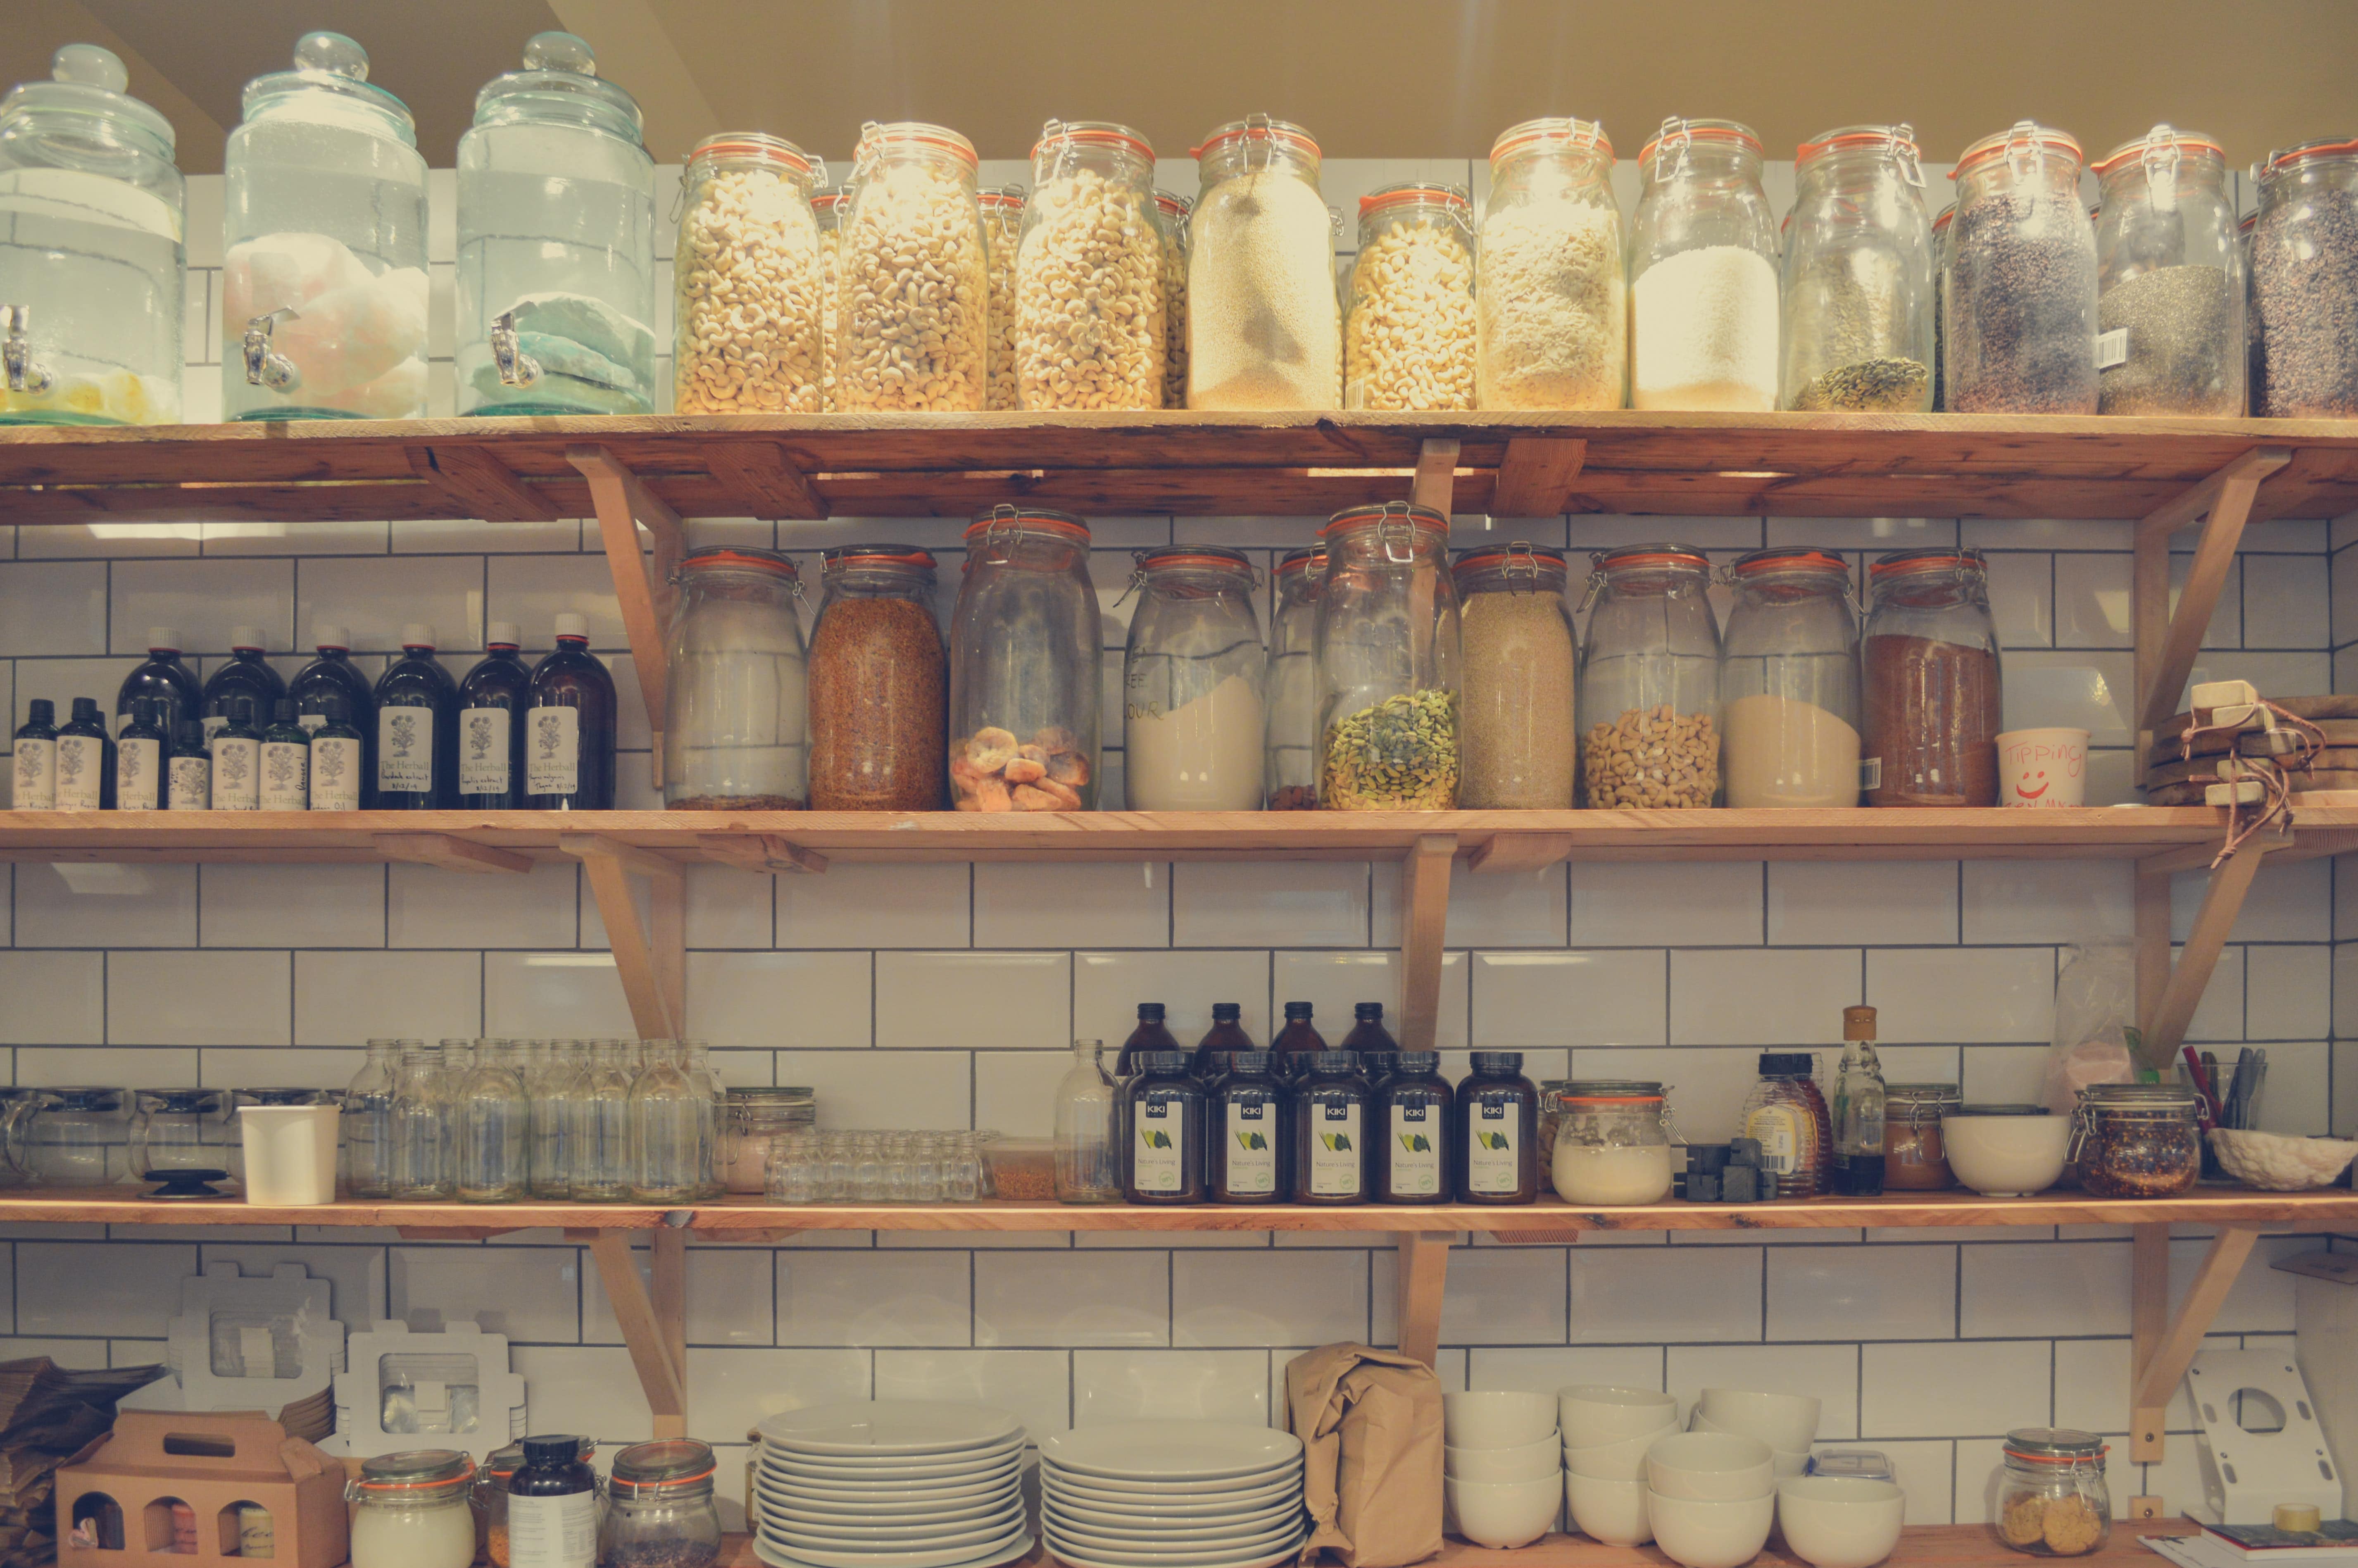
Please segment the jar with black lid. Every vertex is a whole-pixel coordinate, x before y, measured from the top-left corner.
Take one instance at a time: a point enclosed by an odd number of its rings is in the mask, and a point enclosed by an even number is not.
[[[1243,1050],[1222,1054],[1217,1065],[1221,1076],[1207,1102],[1211,1121],[1206,1173],[1212,1202],[1235,1204],[1283,1202],[1291,1188],[1292,1150],[1286,1133],[1287,1092],[1273,1073],[1275,1056],[1265,1050]]]
[[[1367,1139],[1372,1098],[1366,1079],[1358,1073],[1357,1054],[1344,1050],[1313,1054],[1304,1065],[1307,1070],[1295,1090],[1293,1120],[1294,1131],[1293,1200],[1298,1203],[1331,1206],[1366,1203],[1369,1185]]]
[[[1206,1105],[1203,1086],[1190,1072],[1192,1057],[1184,1051],[1138,1052],[1131,1059],[1135,1074],[1123,1087],[1124,1124],[1127,1133],[1123,1170],[1124,1197],[1132,1204],[1163,1206],[1195,1205],[1206,1201],[1205,1123]]]
[[[1537,1089],[1522,1073],[1521,1052],[1472,1052],[1469,1075],[1457,1085],[1454,1164],[1457,1199],[1468,1204],[1506,1205],[1534,1203],[1537,1195]]]
[[[1370,1136],[1379,1138],[1381,1152],[1375,1156],[1376,1195],[1380,1202],[1395,1204],[1442,1203],[1448,1200],[1452,1177],[1452,1108],[1455,1100],[1450,1086],[1439,1074],[1438,1052],[1405,1052],[1391,1054],[1394,1066],[1377,1087],[1379,1126]]]
[[[2201,1172],[2202,1140],[2197,1119],[2198,1099],[2192,1089],[2174,1084],[2108,1083],[2082,1087],[2075,1112],[2072,1150],[2081,1185],[2093,1195],[2110,1198],[2153,1198],[2177,1195],[2193,1186]]]

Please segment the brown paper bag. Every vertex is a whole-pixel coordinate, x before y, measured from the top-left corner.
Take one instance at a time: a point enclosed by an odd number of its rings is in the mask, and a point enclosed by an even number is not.
[[[1326,1346],[1296,1357],[1287,1366],[1288,1426],[1305,1444],[1305,1500],[1315,1528],[1303,1549],[1305,1558],[1331,1547],[1347,1568],[1397,1568],[1433,1557],[1442,1549],[1444,1434],[1442,1390],[1431,1368],[1399,1353],[1349,1343]]]

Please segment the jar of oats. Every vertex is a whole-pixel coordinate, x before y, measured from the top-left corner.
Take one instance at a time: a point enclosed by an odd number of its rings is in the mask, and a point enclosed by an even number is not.
[[[820,235],[811,205],[811,187],[825,170],[792,144],[758,132],[708,136],[693,150],[683,176],[685,197],[676,250],[675,409],[681,414],[821,412],[827,299]]]
[[[1166,325],[1162,295],[1163,241],[1156,220],[1152,146],[1141,134],[1120,124],[1048,121],[1033,152],[1033,191],[1025,205],[1015,277],[1015,364],[1019,406],[1027,410],[1158,408],[1162,406]]]
[[[1476,335],[1475,270],[1470,200],[1462,187],[1413,182],[1387,188],[1360,200],[1358,247],[1349,279],[1345,328],[1345,407],[1422,411],[1472,409],[1476,405]]]
[[[1719,788],[1720,750],[1717,695],[1721,637],[1707,594],[1711,568],[1702,550],[1678,544],[1649,544],[1597,554],[1584,605],[1590,612],[1574,687],[1585,805],[1598,808],[1697,808],[1713,806]]]
[[[988,357],[987,255],[977,201],[975,149],[964,136],[943,127],[913,122],[881,124],[865,124],[854,158],[849,216],[843,220],[840,237],[838,318],[837,406],[843,411],[975,411],[984,408]]]
[[[835,407],[836,334],[838,329],[838,265],[840,219],[848,214],[849,191],[848,187],[834,186],[814,192],[810,200],[820,245],[822,303],[822,409],[831,412]]]
[[[1020,406],[1016,370],[1016,311],[1014,284],[1026,197],[1023,187],[1010,185],[979,193],[979,203],[988,254],[989,382],[985,406],[990,410],[1013,410]]]
[[[1614,152],[1599,124],[1565,117],[1547,117],[1519,124],[1499,135],[1490,154],[1491,190],[1480,233],[1477,292],[1479,406],[1484,408],[1617,409],[1623,403],[1627,339],[1622,226],[1610,184]]]
[[[1323,410],[1337,406],[1342,386],[1341,320],[1335,277],[1334,218],[1319,191],[1320,154],[1315,141],[1299,125],[1258,115],[1222,126],[1195,149],[1202,187],[1190,222],[1188,407],[1224,410]]]
[[[1187,366],[1187,267],[1192,202],[1167,191],[1156,191],[1157,216],[1163,248],[1163,285],[1165,324],[1165,342],[1163,408],[1184,408],[1186,405]]]

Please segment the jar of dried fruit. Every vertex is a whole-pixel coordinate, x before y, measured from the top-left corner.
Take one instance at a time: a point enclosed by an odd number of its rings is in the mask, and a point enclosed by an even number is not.
[[[943,789],[946,716],[946,655],[934,612],[936,561],[929,552],[904,545],[880,544],[829,548],[822,554],[822,599],[809,649],[810,804],[817,810],[925,811],[940,808]]]
[[[1576,743],[1574,724],[1574,682],[1577,643],[1565,597],[1567,572],[1563,552],[1519,541],[1466,552],[1457,559],[1453,572],[1462,601],[1463,702],[1463,773],[1459,805],[1467,809],[1570,809],[1574,803]]]
[[[1326,809],[1453,809],[1458,801],[1461,615],[1446,557],[1449,520],[1432,509],[1397,502],[1347,509],[1320,530],[1329,559],[1317,606],[1315,636],[1320,706],[1320,807]]]
[[[2201,1172],[2202,1140],[2197,1118],[2199,1101],[2191,1089],[2169,1083],[2106,1083],[2082,1087],[2075,1112],[2072,1152],[2081,1185],[2093,1195],[2109,1198],[2168,1197],[2192,1187]]]
[[[2100,1551],[2108,1536],[2112,1509],[2104,1474],[2107,1447],[2099,1436],[2073,1430],[2032,1428],[2011,1431],[2005,1439],[2003,1471],[1997,1495],[1995,1527],[2001,1542],[2017,1551],[2038,1555],[2079,1556]]]
[[[957,810],[987,812],[1087,810],[1096,808],[1101,698],[1101,625],[1098,603],[1088,572],[1090,532],[1086,521],[1069,514],[1003,503],[978,516],[964,534],[969,557],[953,615],[949,641],[948,776]]]
[[[1360,199],[1357,250],[1349,276],[1345,329],[1345,407],[1379,410],[1441,411],[1472,409],[1476,405],[1475,265],[1469,198],[1462,187],[1418,182],[1390,187]]]
[[[1032,151],[1033,189],[1024,205],[1015,278],[1016,373],[1019,406],[1026,410],[1155,409],[1162,405],[1165,323],[1162,300],[1163,243],[1155,215],[1152,148],[1141,133],[1114,123],[1050,121]]]
[[[807,805],[806,661],[796,606],[801,592],[794,562],[771,550],[709,546],[688,553],[672,580],[676,592],[668,643],[667,727],[660,737],[665,804],[670,809],[801,810]]]
[[[1650,544],[1596,554],[1583,608],[1590,611],[1575,687],[1585,804],[1592,807],[1709,807],[1717,798],[1720,769],[1718,678],[1721,637],[1708,597],[1710,566],[1702,550],[1677,544]]]
[[[1276,602],[1271,618],[1264,687],[1267,714],[1265,740],[1265,787],[1268,810],[1310,809],[1316,806],[1318,696],[1315,643],[1316,612],[1327,555],[1323,546],[1294,549],[1282,557],[1274,572]]]
[[[976,196],[977,155],[966,137],[940,126],[906,122],[864,125],[854,157],[850,216],[841,224],[838,258],[837,407],[846,411],[974,411],[985,407],[989,338],[987,254]]]

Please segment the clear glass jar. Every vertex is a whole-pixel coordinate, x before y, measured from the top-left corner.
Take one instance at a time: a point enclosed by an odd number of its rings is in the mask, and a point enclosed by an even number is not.
[[[385,1199],[395,1194],[394,1158],[397,1142],[395,1133],[394,1105],[402,1041],[380,1037],[367,1041],[364,1064],[344,1089],[341,1101],[343,1173],[350,1195],[356,1199]]]
[[[925,811],[939,809],[944,787],[947,685],[946,654],[933,607],[936,590],[935,557],[911,546],[884,544],[838,547],[822,552],[822,598],[809,648],[809,800],[816,810]]]
[[[358,1478],[348,1487],[347,1500],[353,1505],[350,1530],[350,1568],[468,1568],[476,1555],[476,1526],[471,1501],[476,1469],[467,1454],[454,1451],[414,1450],[362,1459]]]
[[[2264,411],[2266,379],[2262,335],[2252,254],[2258,214],[2255,211],[2240,218],[2237,232],[2237,248],[2244,286],[2246,391],[2248,411],[2255,415]]]
[[[1595,555],[1583,608],[1590,611],[1575,685],[1584,802],[1589,808],[1713,806],[1719,790],[1721,736],[1717,698],[1721,636],[1709,599],[1710,566],[1701,550],[1673,543],[1634,546]]]
[[[1026,194],[1024,187],[1013,184],[978,193],[979,211],[987,251],[988,378],[985,408],[991,411],[1015,410],[1021,406],[1016,366],[1016,320],[1015,283]]]
[[[2100,1437],[2075,1430],[2033,1428],[2010,1431],[2005,1440],[2003,1470],[1998,1487],[1994,1527],[2001,1542],[2015,1550],[2037,1555],[2080,1556],[2101,1551],[2108,1537],[2112,1514],[2105,1473],[2106,1445]]]
[[[235,1174],[239,1162],[232,1155],[239,1136],[231,1092],[222,1088],[135,1089],[128,1141],[130,1174],[143,1182],[165,1181],[179,1172],[207,1172],[218,1176]]]
[[[990,341],[988,256],[977,203],[975,151],[967,138],[943,127],[913,122],[881,124],[863,124],[851,174],[851,212],[841,228],[836,406],[843,411],[977,411],[985,407]]]
[[[1059,1202],[1076,1204],[1115,1203],[1121,1201],[1121,1146],[1119,1130],[1120,1089],[1104,1066],[1102,1040],[1075,1041],[1072,1065],[1056,1088],[1054,1115],[1055,1147],[1055,1195]]]
[[[817,1126],[815,1092],[808,1087],[743,1087],[726,1089],[720,1158],[726,1192],[743,1194],[762,1194],[769,1162],[781,1141],[810,1131]]]
[[[450,1105],[457,1145],[456,1198],[463,1202],[515,1202],[526,1195],[532,1141],[531,1102],[515,1061],[515,1042],[481,1038],[471,1043],[471,1063],[451,1091]],[[469,1043],[444,1041],[445,1054]]]
[[[2001,659],[1988,598],[1986,562],[1978,551],[1935,548],[1891,552],[1879,557],[1868,571],[1873,597],[1860,646],[1863,675],[1862,782],[1871,806],[1979,806],[1997,804],[1996,738],[2002,727]]]
[[[0,1086],[0,1185],[19,1185],[29,1180],[25,1139],[27,1122],[46,1091],[27,1086]]]
[[[702,1195],[717,1140],[712,1096],[689,1077],[684,1054],[676,1041],[654,1040],[642,1042],[642,1066],[633,1084],[629,1104],[632,1155],[631,1200],[642,1203],[676,1203],[691,1201]]]
[[[1522,123],[1499,135],[1490,153],[1490,191],[1481,226],[1477,269],[1477,406],[1485,409],[1599,409],[1623,406],[1628,336],[1623,229],[1612,187],[1613,149],[1600,124],[1548,116]]]
[[[681,1066],[690,1084],[702,1091],[709,1101],[709,1130],[698,1177],[697,1196],[708,1198],[720,1196],[725,1190],[724,1141],[729,1120],[729,1094],[711,1061],[708,1043],[701,1039],[680,1042]]]
[[[393,1198],[413,1201],[447,1201],[452,1195],[455,1177],[455,1134],[449,1091],[451,1086],[442,1053],[417,1040],[403,1040],[391,1113]]]
[[[1141,600],[1130,619],[1123,665],[1125,780],[1129,807],[1134,810],[1258,810],[1262,803],[1265,729],[1264,651],[1253,602],[1258,576],[1242,552],[1206,546],[1174,546],[1140,553],[1131,586]]]
[[[1032,152],[1032,190],[1024,204],[1014,287],[1015,364],[1019,406],[1028,410],[1131,410],[1161,407],[1166,326],[1162,293],[1163,238],[1155,216],[1152,148],[1141,133],[1116,123],[1048,121]]]
[[[120,1180],[127,1169],[132,1097],[126,1090],[95,1085],[44,1087],[24,1114],[22,1142],[25,1167],[31,1185],[46,1187],[85,1187],[104,1185]]]
[[[427,300],[426,163],[416,149],[413,119],[400,100],[369,82],[366,50],[341,34],[315,31],[297,42],[291,70],[258,77],[243,89],[243,120],[226,141],[222,332],[225,419],[339,418],[418,418],[427,412]]]
[[[2244,412],[2245,331],[2243,263],[2236,239],[2236,213],[2223,151],[2214,140],[2161,124],[2093,165],[2104,192],[2095,231],[2099,287],[2099,411],[2105,414],[2240,416]]]
[[[2082,148],[2064,133],[2027,121],[1969,146],[1952,171],[1958,197],[1944,267],[1945,408],[1957,413],[2094,414],[2099,403],[2094,342],[2098,312],[2098,274],[2093,228],[2079,192]]]
[[[1404,411],[1456,411],[1476,407],[1476,275],[1469,196],[1460,186],[1420,182],[1387,187],[1360,199],[1357,249],[1350,272],[1345,319],[1345,398],[1347,408]]]
[[[1736,591],[1723,640],[1719,684],[1725,805],[1731,807],[1854,807],[1858,802],[1860,762],[1858,639],[1847,565],[1835,554],[1814,549],[1773,548],[1741,557],[1724,577]]]
[[[1326,557],[1324,546],[1288,551],[1274,570],[1276,602],[1272,611],[1266,669],[1265,801],[1270,810],[1312,809],[1316,806],[1318,693],[1315,643],[1317,604],[1323,584]]]
[[[1797,197],[1785,245],[1782,274],[1782,407],[1812,411],[1918,413],[1931,408],[1936,269],[1918,149],[1910,125],[1856,125],[1825,133],[1797,149]]]
[[[1463,679],[1459,805],[1466,809],[1569,809],[1574,805],[1577,748],[1574,725],[1576,638],[1565,596],[1567,570],[1563,552],[1519,542],[1466,552],[1455,562],[1454,576],[1461,603]]]
[[[533,1042],[537,1062],[526,1072],[525,1084],[530,1100],[531,1149],[528,1192],[534,1198],[557,1201],[569,1199],[577,1158],[576,1141],[579,1119],[579,1104],[590,1066],[586,1046],[581,1041]]]
[[[2198,1119],[2199,1100],[2190,1087],[2165,1083],[2105,1083],[2082,1087],[2075,1108],[2071,1155],[2081,1185],[2092,1195],[2105,1198],[2172,1197],[2191,1188],[2201,1173],[2203,1141]]]
[[[573,1155],[568,1191],[575,1201],[612,1203],[627,1197],[633,1178],[631,1131],[633,1075],[628,1042],[611,1039],[593,1042],[589,1045],[589,1065],[574,1104]]]
[[[1956,1184],[1947,1161],[1941,1118],[1960,1111],[1963,1101],[1958,1085],[1948,1083],[1920,1084],[1890,1083],[1886,1086],[1884,1149],[1884,1184],[1887,1191],[1946,1191]]]
[[[1945,373],[1945,301],[1948,267],[1948,238],[1954,221],[1955,203],[1950,202],[1931,222],[1934,266],[1933,302],[1933,333],[1934,350],[1931,410],[1942,411],[1946,409]]]
[[[0,423],[166,424],[179,422],[185,262],[185,186],[174,161],[175,130],[157,110],[124,92],[128,74],[118,56],[94,44],[70,44],[55,51],[49,80],[18,84],[0,103]]]
[[[1339,406],[1342,395],[1342,329],[1335,276],[1335,219],[1319,190],[1320,154],[1315,141],[1300,126],[1258,114],[1223,125],[1193,151],[1199,168],[1199,193],[1190,220],[1188,408],[1228,410],[1322,410]]]
[[[1553,1098],[1558,1109],[1550,1164],[1553,1190],[1564,1202],[1582,1205],[1640,1206],[1662,1202],[1670,1196],[1678,1162],[1673,1149],[1685,1141],[1676,1131],[1662,1083],[1650,1081],[1574,1080],[1563,1083]]]
[[[1760,182],[1762,144],[1750,129],[1735,122],[1671,117],[1639,154],[1641,194],[1632,224],[1629,266],[1630,406],[1680,410],[1768,411],[1779,406],[1779,233]]]
[[[848,215],[849,188],[836,185],[812,193],[811,202],[820,243],[822,314],[820,327],[822,373],[822,410],[834,412],[836,342],[840,319],[840,298],[838,285],[841,219]]]
[[[811,192],[826,177],[824,164],[781,138],[753,131],[707,136],[692,151],[682,177],[684,198],[675,251],[675,411],[684,414],[809,413],[824,409],[825,345],[832,319],[827,274]]]
[[[2259,203],[2251,248],[2252,299],[2266,377],[2252,399],[2253,413],[2275,417],[2348,417],[2358,415],[2358,140],[2342,137],[2299,145],[2272,154],[2259,178]]]
[[[1165,320],[1163,408],[1186,407],[1188,311],[1187,307],[1187,273],[1192,201],[1169,192],[1156,191],[1156,213],[1163,256],[1163,293]]]
[[[964,533],[969,557],[953,613],[949,642],[949,781],[956,809],[985,812],[1089,810],[1096,808],[1102,696],[1100,611],[1088,570],[1089,528],[1072,514],[1002,504],[978,517]]]
[[[1329,557],[1317,604],[1315,632],[1320,747],[1319,807],[1342,810],[1453,809],[1457,802],[1460,765],[1461,625],[1455,581],[1447,564],[1448,519],[1437,512],[1405,502],[1345,509],[1320,530]]]
[[[778,552],[748,547],[708,546],[690,551],[672,579],[676,593],[669,633],[666,729],[662,737],[665,803],[673,810],[801,810],[807,805],[807,704],[806,652],[795,605],[801,595],[795,567]]]
[[[712,1448],[698,1440],[676,1438],[633,1444],[615,1455],[606,1495],[609,1505],[600,1529],[598,1568],[708,1568],[719,1556],[722,1529],[714,1497],[715,1459]]]

